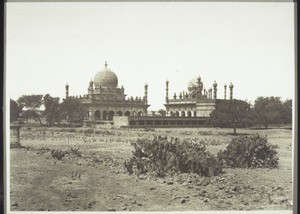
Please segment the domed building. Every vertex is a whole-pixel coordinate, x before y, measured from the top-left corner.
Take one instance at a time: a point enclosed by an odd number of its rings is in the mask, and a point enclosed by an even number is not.
[[[96,73],[94,79],[89,82],[88,90],[87,94],[78,97],[83,105],[88,109],[87,115],[86,119],[90,121],[101,122],[112,121],[114,116],[147,116],[147,108],[151,105],[148,105],[148,100],[147,96],[148,92],[148,85],[146,84],[144,88],[144,97],[129,97],[124,93],[124,86],[118,87],[118,78],[116,74],[108,68],[108,65],[105,61],[105,65],[104,69]],[[69,95],[69,85],[66,85],[66,97],[70,96]]]

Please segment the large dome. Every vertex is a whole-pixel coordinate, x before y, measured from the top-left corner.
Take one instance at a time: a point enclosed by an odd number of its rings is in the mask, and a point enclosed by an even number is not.
[[[98,87],[101,85],[101,87],[117,87],[118,85],[118,79],[115,73],[111,71],[111,70],[107,68],[107,63],[105,63],[105,68],[97,73],[94,78],[94,84],[97,88]]]

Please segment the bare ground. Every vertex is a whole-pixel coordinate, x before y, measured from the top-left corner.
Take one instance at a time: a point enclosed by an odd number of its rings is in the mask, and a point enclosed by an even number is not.
[[[93,211],[167,211],[172,210],[176,211],[191,210],[255,210],[259,209],[268,210],[282,210],[291,209],[292,191],[292,154],[291,150],[292,136],[291,130],[283,129],[261,130],[238,130],[238,132],[267,134],[268,140],[271,144],[278,145],[279,169],[224,169],[224,173],[219,176],[207,178],[192,174],[185,174],[161,178],[128,175],[124,169],[123,162],[131,156],[132,147],[129,143],[139,137],[144,137],[156,135],[195,139],[205,139],[208,143],[207,149],[216,154],[220,149],[224,149],[232,136],[226,134],[232,130],[222,129],[160,129],[152,130],[100,129],[96,132],[84,131],[87,129],[65,130],[50,128],[29,128],[23,127],[21,133],[21,142],[25,149],[10,149],[11,163],[10,194],[11,210],[24,210],[28,211],[41,210],[51,210],[64,211],[68,210]],[[60,160],[53,159],[48,149],[70,149],[71,147],[80,149],[82,156],[67,155]]]

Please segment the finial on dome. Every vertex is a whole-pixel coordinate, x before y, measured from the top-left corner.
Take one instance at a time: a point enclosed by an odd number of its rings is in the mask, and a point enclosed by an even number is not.
[[[107,68],[107,64],[108,65],[106,60],[105,63],[105,68]]]

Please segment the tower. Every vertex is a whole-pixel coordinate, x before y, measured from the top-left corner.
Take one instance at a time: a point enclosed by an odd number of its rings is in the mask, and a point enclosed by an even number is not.
[[[226,100],[226,93],[227,85],[225,83],[224,88],[224,100]]]
[[[145,83],[144,90],[144,94],[145,104],[148,104],[148,85],[149,84]]]
[[[214,98],[216,101],[217,97],[217,84],[215,80],[213,84],[213,90]]]
[[[230,100],[234,99],[233,98],[233,87],[234,87],[232,83],[232,81],[230,85],[229,84],[230,92]]]
[[[167,79],[166,84],[166,103],[169,103],[168,90],[169,92],[169,82]]]
[[[68,99],[69,93],[69,87],[68,83],[66,83],[65,88],[66,99],[67,97]]]

